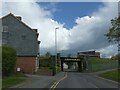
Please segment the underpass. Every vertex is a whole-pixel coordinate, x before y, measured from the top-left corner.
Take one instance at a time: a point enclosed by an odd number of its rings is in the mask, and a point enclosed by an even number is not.
[[[78,72],[82,72],[85,67],[86,67],[84,63],[84,59],[82,58],[68,57],[62,57],[60,58],[61,60],[61,70],[63,71],[67,71]]]

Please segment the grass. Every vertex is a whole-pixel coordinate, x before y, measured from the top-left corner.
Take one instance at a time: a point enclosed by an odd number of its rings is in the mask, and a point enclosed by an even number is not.
[[[0,76],[0,90],[2,90],[2,80]]]
[[[102,59],[96,58],[92,60],[90,60],[90,64],[110,64],[115,62],[119,62],[116,60],[112,60],[104,59],[100,58]]]
[[[118,66],[118,61],[117,60],[113,60],[101,58],[94,58],[88,61],[88,72],[93,72],[105,70],[110,69],[117,68]]]
[[[24,81],[25,80],[17,77],[10,76],[12,77],[7,77],[2,80],[2,88],[8,88],[18,84]]]
[[[8,88],[18,84],[26,80],[19,77],[24,77],[26,76],[22,73],[15,73],[14,75],[7,77],[3,77],[2,82],[2,88]]]
[[[26,77],[25,74],[24,74],[20,72],[16,72],[14,76],[19,77]]]
[[[110,71],[103,73],[102,73],[98,75],[104,78],[110,79],[116,81],[120,81],[120,77],[119,74],[120,76],[120,71],[116,70],[112,70],[114,71]]]

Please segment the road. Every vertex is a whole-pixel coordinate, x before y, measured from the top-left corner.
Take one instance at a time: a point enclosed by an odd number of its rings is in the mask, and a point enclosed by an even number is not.
[[[117,84],[107,80],[99,78],[96,76],[92,74],[85,73],[71,72],[67,72],[67,77],[58,84],[56,88],[118,88],[118,85]]]
[[[66,72],[61,72],[59,73],[54,76],[49,76],[35,75],[31,75],[27,74],[29,75],[25,74],[28,76],[24,78],[27,80],[28,80],[28,82],[21,84],[19,84],[13,87],[14,88],[22,88],[24,89],[23,90],[29,88],[28,90],[31,89],[29,90],[33,89],[34,90],[33,88],[39,88],[37,89],[44,88],[49,88],[51,85],[51,83],[52,85],[54,81],[58,81],[60,78],[64,77],[65,73]],[[21,90],[22,90],[22,89],[19,89]]]

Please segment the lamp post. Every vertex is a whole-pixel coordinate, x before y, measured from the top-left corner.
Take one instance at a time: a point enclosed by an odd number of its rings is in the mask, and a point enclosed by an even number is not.
[[[120,22],[118,25],[118,71],[119,69],[118,74],[118,78],[120,75],[120,39],[119,35],[120,31]],[[118,3],[118,19],[120,16],[120,0]],[[120,83],[120,79],[118,79],[119,84]],[[119,87],[117,88],[120,88],[120,84]]]
[[[55,55],[56,53],[55,60],[55,72],[57,72],[56,65],[57,67],[57,29],[59,29],[59,27],[56,27],[55,30]]]
[[[118,41],[117,39],[118,45],[118,68],[120,68],[120,36],[119,38],[120,30],[120,24],[118,24],[117,32],[118,34]],[[120,74],[120,73],[119,72],[119,74]],[[120,82],[120,81],[119,80],[119,82]]]
[[[120,37],[118,37],[118,55],[120,55]],[[120,31],[120,24],[118,24],[117,34],[118,33],[119,35]]]

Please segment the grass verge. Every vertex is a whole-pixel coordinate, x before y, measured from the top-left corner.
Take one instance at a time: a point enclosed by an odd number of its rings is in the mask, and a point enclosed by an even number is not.
[[[110,79],[116,81],[120,83],[119,80],[120,82],[120,78],[119,74],[120,76],[120,71],[116,70],[112,70],[114,71],[110,71],[103,73],[99,74],[99,76],[105,78]]]
[[[12,77],[7,77],[2,80],[2,88],[8,88],[18,84],[24,81],[25,80],[17,77],[14,77],[10,76]]]
[[[24,81],[26,80],[20,77],[27,77],[22,73],[15,73],[14,75],[7,77],[3,77],[2,80],[2,88],[8,88],[23,82]]]
[[[87,72],[94,72],[101,71],[105,70],[110,69],[118,68],[118,60],[112,60],[101,58],[92,58],[94,59],[90,59],[88,62],[88,64],[87,68],[88,68]]]

